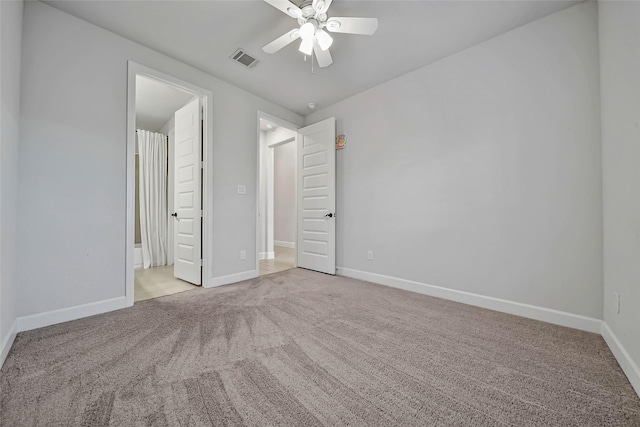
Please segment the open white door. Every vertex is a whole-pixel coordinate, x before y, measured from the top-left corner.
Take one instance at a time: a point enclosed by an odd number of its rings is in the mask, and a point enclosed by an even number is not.
[[[175,138],[174,211],[172,215],[174,219],[174,276],[178,278],[197,285],[201,284],[201,264],[202,242],[201,233],[202,225],[201,194],[202,178],[201,171],[202,143],[201,110],[200,99],[196,99],[175,113]]]
[[[298,188],[297,255],[297,266],[334,275],[335,271],[335,119],[333,117],[298,130]]]

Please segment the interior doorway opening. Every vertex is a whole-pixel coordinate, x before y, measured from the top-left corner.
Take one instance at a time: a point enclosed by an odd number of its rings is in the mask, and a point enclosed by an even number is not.
[[[259,199],[257,253],[259,275],[271,274],[296,267],[297,216],[297,128],[292,124],[260,112],[259,117]]]
[[[310,125],[297,129],[295,125],[258,111],[258,151],[257,204],[256,269],[260,275],[273,273],[295,267],[299,267],[333,275],[335,274],[336,210],[335,198],[336,190],[336,151],[335,116]],[[294,220],[290,219],[286,222],[291,226],[295,226],[295,239],[292,244],[276,235],[277,202],[275,179],[275,160],[276,150],[290,143],[295,149],[294,171],[289,178],[293,182],[295,201]],[[276,243],[285,243],[285,247],[280,246],[282,252],[286,252],[289,246],[293,246],[293,262],[279,263]]]
[[[129,306],[137,301],[189,290],[206,283],[204,272],[207,263],[203,262],[207,244],[204,232],[209,232],[206,194],[207,158],[211,154],[207,148],[211,139],[210,125],[211,93],[178,79],[130,62],[128,82],[127,185],[127,232],[126,295]]]
[[[196,96],[166,83],[139,74],[136,78],[136,168],[135,174],[136,186],[135,202],[134,302],[191,290],[197,284],[186,281],[176,276],[174,269],[175,244],[174,239],[175,224],[172,215],[176,199],[175,176],[175,159],[176,113],[190,103],[200,99]]]

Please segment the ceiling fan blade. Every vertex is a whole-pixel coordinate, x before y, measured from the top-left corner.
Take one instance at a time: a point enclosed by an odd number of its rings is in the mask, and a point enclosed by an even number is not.
[[[346,33],[353,34],[370,35],[374,34],[378,27],[378,22],[377,18],[365,18],[343,17],[331,17],[326,24],[326,29],[335,33]]]
[[[314,52],[319,66],[324,68],[332,64],[332,58],[330,53],[328,49],[323,51],[320,47],[317,42],[314,42]]]
[[[287,0],[263,0],[272,6],[278,9],[284,13],[296,19],[302,16],[302,12],[300,8],[299,8],[294,4]]]
[[[276,39],[270,43],[264,46],[262,49],[265,53],[272,54],[278,51],[284,47],[291,43],[300,37],[299,34],[299,30],[296,28]]]

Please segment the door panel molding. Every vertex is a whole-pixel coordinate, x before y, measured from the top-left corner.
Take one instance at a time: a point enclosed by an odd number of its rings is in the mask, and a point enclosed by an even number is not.
[[[175,196],[173,212],[177,214],[171,218],[177,225],[174,229],[174,277],[197,285],[201,284],[202,278],[201,263],[202,251],[201,190],[202,186],[200,170],[202,148],[201,119],[201,100],[197,98],[175,112],[175,159],[174,192]]]
[[[335,275],[335,229],[336,186],[335,117],[327,119],[298,130],[298,184],[297,197],[298,201],[297,240],[296,249],[298,266],[328,274]]]

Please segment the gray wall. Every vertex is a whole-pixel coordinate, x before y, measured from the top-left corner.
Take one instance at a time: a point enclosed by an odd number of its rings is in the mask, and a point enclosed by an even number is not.
[[[337,119],[337,132],[347,134],[347,148],[337,152],[337,266],[345,267],[602,319],[602,213],[597,8],[592,1],[561,11],[352,97],[305,117],[307,125],[334,115]],[[367,250],[374,251],[374,261],[367,261]]]
[[[296,240],[297,213],[296,212],[296,185],[295,181],[296,177],[296,159],[297,149],[296,142],[293,141],[274,148],[274,240],[277,242],[286,242],[295,245]]]
[[[4,350],[8,351],[7,344],[12,335],[14,323],[17,317],[16,304],[17,295],[16,252],[17,236],[16,225],[17,221],[18,149],[20,105],[20,76],[23,1],[0,1],[0,38],[1,44],[0,55],[0,355]],[[0,357],[0,367],[3,361]]]
[[[636,370],[640,365],[640,60],[640,2],[598,2],[599,14],[601,60],[603,169],[604,197],[604,319],[636,364]],[[620,314],[616,309],[613,296],[614,291],[620,295]],[[640,378],[640,372],[636,371],[636,378]],[[637,391],[640,384],[635,383]]]
[[[22,316],[124,296],[125,292],[125,245],[127,60],[132,60],[161,72],[176,76],[213,92],[213,163],[210,186],[213,201],[213,249],[208,256],[212,261],[214,277],[255,270],[256,211],[257,111],[261,110],[295,123],[303,121],[300,116],[175,60],[38,2],[27,2],[25,8],[23,54],[21,144],[18,173],[19,192],[18,247],[18,315]],[[236,195],[237,184],[247,185],[247,196]],[[247,260],[239,260],[238,252],[247,249]]]

